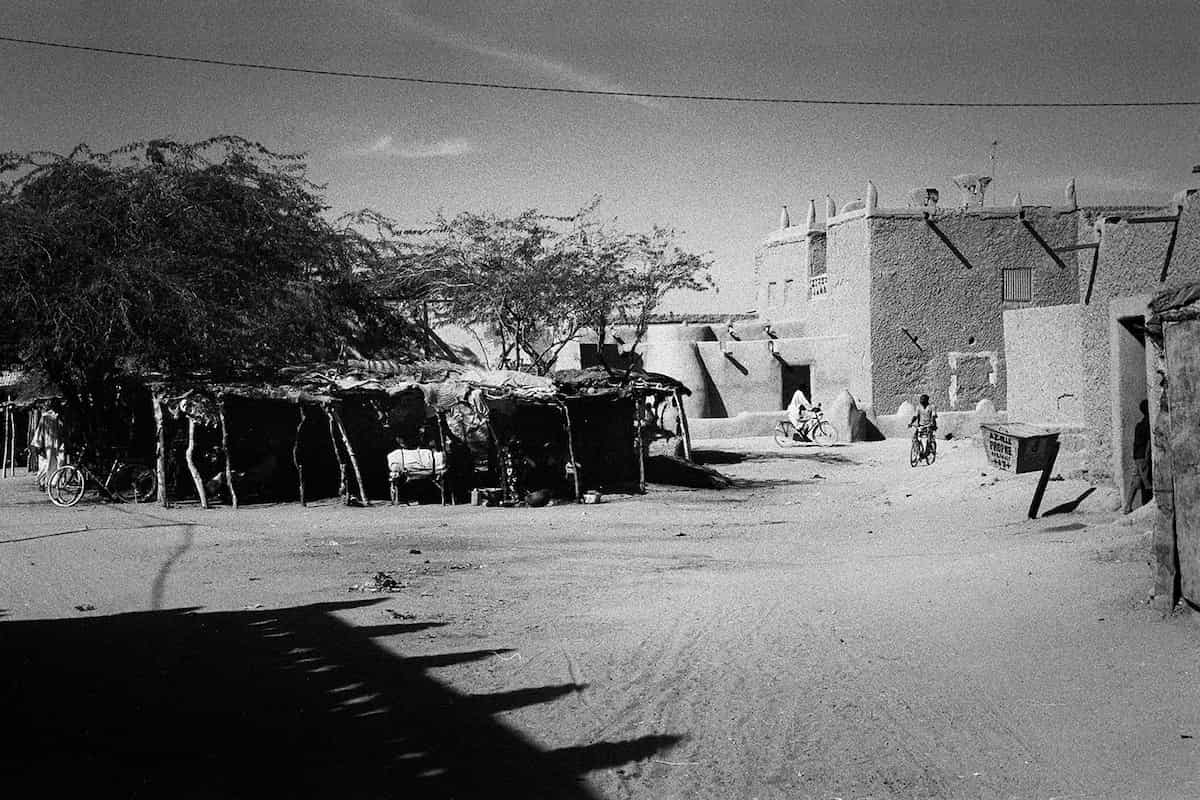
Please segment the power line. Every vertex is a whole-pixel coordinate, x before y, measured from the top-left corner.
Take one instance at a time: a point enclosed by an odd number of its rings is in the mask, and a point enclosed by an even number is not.
[[[1071,109],[1104,108],[1190,107],[1200,106],[1200,100],[1121,102],[952,102],[863,100],[665,93],[573,88],[428,78],[397,75],[283,66],[259,63],[172,55],[141,51],[97,47],[0,35],[0,41],[27,45],[123,56],[216,66],[332,77],[443,86],[560,94],[709,102],[840,106],[926,108],[1048,108]]]

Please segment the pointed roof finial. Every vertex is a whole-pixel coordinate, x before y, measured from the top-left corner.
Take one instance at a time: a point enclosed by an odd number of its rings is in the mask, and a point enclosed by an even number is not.
[[[878,205],[878,191],[874,184],[869,179],[867,183],[866,204],[866,209],[869,211],[874,210]]]
[[[827,195],[826,198],[826,211],[825,215],[827,219],[837,216],[837,208],[836,203],[831,196]]]
[[[814,200],[810,199],[808,206],[806,217],[806,226],[811,230],[816,224],[816,209]]]
[[[1012,203],[1013,207],[1019,208],[1023,207],[1023,200],[1019,191],[1014,197]]]
[[[785,229],[791,226],[790,219],[787,206],[783,204],[780,216],[780,225],[781,229]]]
[[[1067,184],[1065,191],[1065,199],[1067,208],[1074,210],[1078,208],[1076,193],[1076,183],[1073,177]]]

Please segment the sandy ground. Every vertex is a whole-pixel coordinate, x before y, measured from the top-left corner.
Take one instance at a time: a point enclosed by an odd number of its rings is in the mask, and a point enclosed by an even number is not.
[[[89,504],[54,510],[24,476],[0,482],[0,704],[16,741],[0,758],[5,786],[29,780],[46,792],[104,784],[119,796],[734,798],[1153,798],[1191,800],[1200,796],[1200,626],[1192,616],[1151,611],[1148,516],[1115,514],[1115,492],[1096,490],[1072,512],[1025,519],[1036,476],[997,474],[971,442],[943,442],[936,465],[909,468],[905,441],[782,450],[766,439],[698,442],[703,457],[739,482],[726,492],[653,487],[647,496],[552,508],[269,506],[210,510]],[[1051,482],[1043,509],[1078,498],[1088,486],[1069,480]],[[399,580],[395,592],[350,592],[381,570]]]

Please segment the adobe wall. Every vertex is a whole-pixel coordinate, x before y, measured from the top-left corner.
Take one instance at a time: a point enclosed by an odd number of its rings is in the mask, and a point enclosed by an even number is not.
[[[642,365],[645,370],[668,375],[685,384],[691,391],[691,395],[684,398],[684,407],[689,417],[697,418],[714,416],[714,411],[720,402],[719,391],[696,351],[696,342],[715,341],[716,335],[710,325],[650,325],[639,351],[642,356]]]
[[[807,297],[810,262],[811,239],[823,238],[823,233],[809,230],[807,225],[781,229],[770,236],[760,245],[755,254],[755,299],[758,316],[763,320],[803,318],[803,302]]]
[[[1166,282],[1159,282],[1173,226],[1171,222],[1131,223],[1128,217],[1109,216],[1097,225],[1101,242],[1090,300],[1087,296],[1092,262],[1090,256],[1078,259],[1081,312],[1082,382],[1082,413],[1089,426],[1087,469],[1092,480],[1110,479],[1119,487],[1123,485],[1125,455],[1131,446],[1132,425],[1121,420],[1129,415],[1123,404],[1123,395],[1136,390],[1130,386],[1122,387],[1115,375],[1114,352],[1122,334],[1118,320],[1125,316],[1144,316],[1148,300],[1160,291],[1200,280],[1200,197],[1194,194],[1179,197],[1183,206]],[[1157,378],[1152,371],[1152,359],[1148,357],[1146,368],[1151,422],[1156,413],[1160,391]],[[1136,213],[1134,217],[1174,215],[1175,207],[1157,211]]]
[[[859,210],[826,220],[826,224],[807,224],[783,228],[768,237],[754,254],[758,322],[735,324],[732,332],[715,326],[717,341],[697,343],[696,354],[711,385],[706,417],[732,417],[744,413],[771,412],[783,407],[781,366],[808,366],[812,401],[826,403],[847,388],[862,406],[870,403],[870,373],[867,319],[870,292],[865,211]],[[825,294],[810,297],[810,275],[827,274]]]
[[[813,297],[808,303],[806,334],[811,337],[826,337],[828,341],[838,341],[838,346],[829,348],[823,360],[827,374],[836,379],[835,394],[842,389],[848,390],[861,408],[874,406],[870,335],[870,316],[873,291],[870,264],[873,257],[866,210],[841,214],[826,220],[826,234],[824,243],[826,295]],[[816,385],[817,368],[814,368],[814,390]]]
[[[724,336],[718,341],[696,343],[696,350],[705,371],[711,377],[719,401],[706,416],[731,417],[742,413],[774,411],[784,407],[782,395],[781,362],[793,365],[809,365],[811,386],[810,399],[814,402],[827,403],[851,383],[854,376],[848,366],[854,362],[849,337],[789,337],[734,340]]]
[[[1076,271],[1059,267],[1020,221],[1018,208],[935,210],[930,219],[971,265],[966,267],[927,223],[922,211],[875,210],[869,220],[872,287],[870,298],[871,361],[873,365],[873,405],[877,414],[894,413],[903,401],[926,392],[940,409],[965,412],[988,399],[999,411],[1007,408],[1008,379],[1005,358],[1003,310],[1072,303],[1077,295]],[[1051,247],[1076,243],[1077,212],[1027,206],[1024,216]],[[1007,304],[1002,298],[1004,268],[1031,267],[1032,302]]]
[[[1081,331],[1082,309],[1077,303],[1024,309],[1011,309],[1003,311],[1003,333],[1007,371],[1007,407],[1009,419],[1037,424],[1079,426],[1084,420],[1081,395],[1083,382]]]

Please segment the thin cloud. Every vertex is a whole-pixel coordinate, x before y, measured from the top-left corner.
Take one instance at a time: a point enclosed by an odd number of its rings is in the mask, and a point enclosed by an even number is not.
[[[386,13],[401,24],[408,31],[432,41],[499,61],[515,65],[533,74],[545,77],[573,88],[592,91],[625,92],[632,90],[601,75],[580,70],[570,64],[518,49],[494,46],[465,33],[440,24],[429,19],[402,9],[387,9]],[[663,102],[652,98],[638,97],[618,97],[622,99],[653,110],[662,110],[667,107]]]
[[[353,151],[354,155],[397,157],[407,159],[445,158],[461,156],[475,151],[474,147],[466,138],[452,138],[429,142],[396,142],[392,136],[383,136],[370,145]]]

